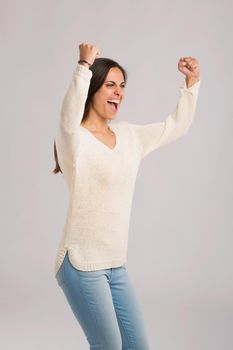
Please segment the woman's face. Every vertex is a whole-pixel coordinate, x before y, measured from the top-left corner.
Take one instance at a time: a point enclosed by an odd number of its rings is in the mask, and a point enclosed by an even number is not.
[[[92,101],[91,110],[96,114],[103,118],[108,119],[114,119],[117,112],[122,101],[124,97],[124,91],[126,83],[125,84],[123,73],[118,67],[114,67],[110,69],[104,82],[100,88],[95,94]],[[115,101],[115,103],[108,103],[109,100]]]

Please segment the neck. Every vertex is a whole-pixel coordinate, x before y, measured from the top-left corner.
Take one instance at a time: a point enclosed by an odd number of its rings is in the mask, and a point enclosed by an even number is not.
[[[109,131],[108,120],[97,116],[88,116],[85,121],[80,124],[83,126],[84,126],[93,131]]]

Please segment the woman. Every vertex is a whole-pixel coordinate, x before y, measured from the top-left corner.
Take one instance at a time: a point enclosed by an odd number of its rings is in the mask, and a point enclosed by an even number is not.
[[[129,223],[132,200],[135,182],[140,163],[144,157],[154,150],[185,135],[191,124],[194,116],[200,82],[200,72],[198,60],[191,57],[180,58],[178,68],[186,77],[180,89],[180,96],[175,112],[169,115],[165,121],[141,125],[122,121],[112,123],[110,128],[107,122],[114,120],[124,98],[127,75],[126,71],[116,62],[110,59],[98,57],[101,52],[96,46],[82,43],[79,47],[80,58],[62,105],[61,114],[54,145],[54,150],[56,165],[54,173],[62,172],[68,186],[70,197],[67,217],[59,247],[55,264],[55,272],[58,283],[62,289],[69,304],[85,335],[91,349],[118,350],[123,349],[148,350],[149,346],[142,312],[135,292],[128,274],[126,263]]]

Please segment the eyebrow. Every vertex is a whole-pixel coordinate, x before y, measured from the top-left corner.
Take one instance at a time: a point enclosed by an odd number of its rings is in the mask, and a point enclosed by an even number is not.
[[[111,82],[115,84],[115,82],[110,80],[108,81],[104,81],[107,82]],[[125,81],[124,81],[120,84],[125,83]]]

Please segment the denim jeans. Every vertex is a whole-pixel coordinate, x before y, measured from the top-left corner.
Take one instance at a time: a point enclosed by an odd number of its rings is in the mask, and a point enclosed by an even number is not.
[[[116,350],[149,350],[149,346],[143,316],[133,286],[129,278],[126,266],[123,265],[115,268],[110,268],[93,271],[82,271],[75,268],[70,262],[67,251],[61,266],[56,275],[57,281],[62,290],[75,317],[79,323],[85,335],[89,345],[89,349]]]

